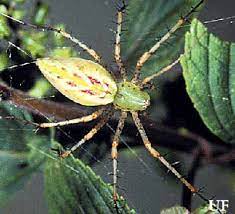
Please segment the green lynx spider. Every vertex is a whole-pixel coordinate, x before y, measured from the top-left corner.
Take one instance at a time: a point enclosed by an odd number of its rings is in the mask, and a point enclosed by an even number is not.
[[[103,115],[105,115],[79,142],[67,151],[62,152],[61,157],[65,158],[94,136],[107,122],[112,117],[114,109],[122,112],[113,138],[111,155],[113,162],[113,198],[115,206],[117,205],[118,196],[117,193],[117,164],[119,139],[123,129],[128,113],[132,115],[133,120],[139,132],[145,147],[153,157],[157,159],[183,183],[191,192],[196,194],[204,200],[207,201],[200,193],[198,189],[188,182],[157,150],[153,148],[138,115],[138,111],[143,111],[150,105],[150,98],[147,92],[144,91],[144,86],[158,76],[168,71],[180,61],[180,57],[172,63],[161,70],[142,80],[140,78],[140,73],[143,66],[159,48],[170,37],[186,22],[189,17],[206,0],[201,0],[198,4],[193,7],[190,12],[183,17],[179,19],[175,25],[157,42],[146,52],[139,58],[136,64],[134,76],[131,81],[127,80],[126,70],[121,58],[121,46],[120,44],[123,19],[123,15],[127,5],[122,0],[122,7],[118,8],[117,15],[117,28],[114,55],[115,60],[119,69],[122,79],[120,82],[116,83],[110,73],[107,69],[101,66],[102,62],[101,58],[95,51],[79,40],[61,29],[57,29],[50,26],[38,26],[18,20],[6,14],[0,14],[18,23],[35,29],[52,31],[61,35],[79,46],[93,58],[95,62],[79,58],[72,58],[67,60],[47,58],[37,59],[36,63],[44,75],[59,91],[72,100],[77,103],[88,106],[94,106],[103,105],[103,107],[89,115],[70,120],[57,122],[36,124],[38,126],[43,128],[50,127],[63,126],[71,124],[84,123],[94,120]],[[84,75],[79,80],[69,76],[67,70],[73,67],[76,71],[73,76]],[[75,94],[69,87],[76,87],[81,90]],[[87,88],[80,89],[79,84],[84,84],[89,81]],[[65,79],[70,81],[58,83],[59,79]],[[106,107],[106,104],[112,104],[111,107]],[[99,74],[95,76],[96,70]]]

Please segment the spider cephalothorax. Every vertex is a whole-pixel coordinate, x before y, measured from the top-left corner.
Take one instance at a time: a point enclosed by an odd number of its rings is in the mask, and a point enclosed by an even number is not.
[[[115,134],[113,138],[111,155],[113,160],[113,196],[115,207],[118,199],[117,192],[117,162],[118,154],[117,149],[126,118],[128,113],[130,113],[143,141],[144,145],[151,155],[160,161],[193,193],[195,193],[205,200],[206,200],[199,192],[199,190],[189,183],[157,150],[152,147],[151,143],[139,118],[138,112],[146,109],[150,103],[150,96],[143,89],[146,84],[161,74],[169,70],[180,61],[180,57],[172,63],[156,73],[141,80],[140,73],[143,66],[159,48],[167,40],[186,22],[188,18],[205,0],[201,0],[198,4],[192,7],[191,11],[181,18],[178,21],[169,31],[146,52],[141,55],[136,64],[134,75],[131,81],[127,81],[127,76],[125,67],[121,59],[121,54],[120,39],[123,19],[123,14],[127,5],[122,0],[123,6],[118,9],[117,16],[117,28],[114,54],[115,60],[120,72],[122,79],[119,83],[115,82],[112,76],[102,65],[101,57],[93,50],[76,38],[61,29],[57,29],[50,26],[38,26],[21,21],[1,12],[0,14],[16,22],[36,29],[52,31],[60,34],[64,37],[69,39],[78,45],[92,57],[95,62],[80,58],[57,59],[49,58],[37,59],[36,63],[43,74],[52,84],[56,88],[67,97],[77,103],[87,106],[99,106],[104,106],[91,114],[70,120],[64,121],[36,124],[40,127],[46,128],[91,121],[101,117],[100,121],[76,144],[68,150],[61,153],[61,157],[65,158],[91,138],[103,127],[112,116],[115,109],[120,110],[121,114]],[[106,107],[106,105],[113,103],[115,108]]]
[[[150,97],[148,93],[144,91],[137,85],[131,82],[125,81],[117,84],[118,88],[118,90],[115,97],[113,102],[116,107],[122,110],[127,111],[142,111],[146,109],[150,104]]]

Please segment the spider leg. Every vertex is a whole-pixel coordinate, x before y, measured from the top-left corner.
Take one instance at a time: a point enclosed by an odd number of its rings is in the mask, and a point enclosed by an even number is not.
[[[52,32],[58,33],[64,37],[68,39],[79,46],[81,48],[85,51],[92,57],[93,57],[95,61],[101,64],[101,58],[96,52],[96,51],[90,48],[85,44],[78,39],[73,36],[65,31],[64,31],[61,29],[54,28],[51,26],[47,25],[43,26],[44,25],[39,26],[16,19],[15,18],[8,15],[4,13],[0,12],[0,16],[1,15],[18,23],[22,25],[27,26],[33,28],[37,30],[46,31],[44,30],[50,31],[54,31]]]
[[[28,53],[20,47],[15,44],[12,42],[4,38],[5,39],[1,39],[8,43],[8,46],[7,51],[11,46],[15,48],[19,51],[23,53],[23,54],[27,56],[31,59],[33,60],[30,62],[26,62],[21,64],[13,65],[6,67],[2,68],[1,71],[7,70],[11,70],[21,67],[27,66],[33,64],[37,63],[36,62],[36,60]],[[0,13],[1,15],[1,11]]]
[[[140,78],[140,72],[143,66],[148,59],[159,49],[161,45],[165,42],[181,27],[188,19],[191,14],[195,12],[197,8],[203,4],[205,0],[201,0],[198,4],[193,7],[192,7],[191,11],[184,16],[180,18],[177,22],[162,38],[156,43],[146,52],[139,58],[136,64],[136,66],[134,76],[132,80],[132,82],[137,83],[139,83],[138,82]]]
[[[82,117],[69,120],[68,120],[57,122],[42,123],[38,124],[39,127],[44,128],[49,128],[53,127],[64,126],[72,124],[84,123],[89,122],[96,119],[97,118],[104,112],[104,109],[100,109],[96,111],[89,115],[87,115]]]
[[[4,70],[12,70],[18,68],[23,67],[34,64],[37,62],[35,61],[30,61],[32,62],[21,63],[23,64],[14,65],[4,68]]]
[[[121,116],[119,120],[118,125],[116,129],[112,144],[112,148],[111,155],[113,162],[113,196],[114,206],[117,207],[117,173],[117,163],[118,153],[117,148],[119,144],[120,136],[122,132],[124,126],[125,120],[127,116],[127,112],[123,111],[122,110]]]
[[[191,192],[196,194],[201,198],[207,202],[208,202],[208,200],[200,194],[198,189],[191,184],[175,169],[160,153],[152,147],[151,143],[148,138],[144,128],[138,116],[138,113],[136,112],[132,112],[132,116],[136,126],[140,134],[144,144],[146,148],[152,156],[158,159],[162,164],[166,166],[169,171],[170,171],[184,184]]]
[[[61,154],[61,157],[64,158],[68,157],[68,156],[82,145],[87,141],[91,139],[107,122],[112,116],[113,115],[113,111],[112,110],[108,112],[107,115],[104,116],[83,138],[71,148],[69,150],[65,151]]]
[[[122,29],[123,15],[126,9],[126,6],[124,1],[123,0],[123,5],[122,7],[118,7],[117,18],[117,27],[116,36],[115,47],[114,54],[115,60],[118,66],[121,73],[122,78],[125,79],[126,77],[126,71],[123,63],[121,57],[121,33]]]
[[[140,77],[140,71],[143,66],[148,59],[159,49],[162,44],[163,43],[167,40],[168,40],[170,36],[184,24],[184,20],[183,19],[179,19],[179,20],[168,33],[163,36],[153,47],[142,55],[137,62],[136,66],[135,71],[134,77],[132,81],[134,82],[138,82]]]
[[[172,63],[167,66],[163,68],[159,71],[155,72],[154,74],[147,77],[142,81],[141,86],[142,87],[151,81],[155,78],[156,78],[165,73],[169,71],[170,71],[170,69],[176,65],[177,64],[178,64],[181,58],[180,56],[179,58]]]

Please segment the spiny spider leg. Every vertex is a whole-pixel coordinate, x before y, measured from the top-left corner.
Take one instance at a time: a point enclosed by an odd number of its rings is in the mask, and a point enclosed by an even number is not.
[[[193,7],[192,7],[191,11],[177,21],[177,22],[162,38],[156,43],[146,52],[139,58],[136,64],[136,66],[134,76],[132,80],[132,82],[137,83],[139,82],[140,76],[140,72],[143,66],[148,59],[159,49],[161,45],[169,39],[182,25],[186,22],[188,18],[192,13],[196,11],[197,8],[201,6],[204,2],[206,0],[201,0],[198,4]]]
[[[119,120],[118,125],[116,129],[112,144],[112,148],[111,155],[113,162],[113,194],[114,206],[117,207],[117,173],[117,163],[118,153],[117,148],[119,144],[120,138],[120,136],[122,132],[124,126],[125,120],[127,116],[127,112],[123,111],[122,110],[121,116]]]
[[[27,56],[34,61],[29,62],[26,62],[21,64],[13,65],[2,69],[5,70],[12,70],[16,68],[27,66],[33,64],[35,64],[37,60],[36,60],[28,53],[20,47],[15,44],[12,42],[8,40],[4,39],[1,39],[5,41],[9,44],[8,49],[11,46],[15,48],[19,51],[26,55]],[[1,11],[0,13],[1,15]]]
[[[69,120],[68,120],[57,122],[42,123],[38,124],[39,127],[44,128],[49,128],[53,127],[64,126],[72,124],[84,123],[89,122],[96,119],[97,118],[104,112],[104,109],[100,109],[96,111],[89,115],[87,115],[82,117]]]
[[[132,116],[136,126],[140,134],[144,144],[146,148],[152,156],[156,158],[164,165],[188,188],[191,192],[196,194],[201,198],[207,202],[209,201],[199,193],[198,189],[196,188],[191,184],[173,167],[171,165],[159,152],[152,147],[151,143],[148,138],[144,128],[138,116],[138,113],[136,112],[132,112]]]
[[[106,113],[108,114],[104,116],[83,138],[70,149],[66,151],[64,151],[61,155],[62,158],[66,158],[67,157],[73,152],[77,149],[83,144],[87,141],[91,139],[107,122],[112,116],[113,115],[113,111],[111,110]]]
[[[141,86],[142,87],[151,81],[155,78],[156,78],[165,73],[168,71],[177,64],[178,64],[181,58],[181,55],[179,58],[172,63],[167,66],[163,68],[159,71],[154,73],[154,74],[147,77],[142,81]]]
[[[22,49],[21,48],[10,41],[6,40],[9,45],[8,49],[11,45],[12,46],[27,56],[32,59],[34,58],[28,53],[26,51]]]
[[[0,16],[1,15],[18,23],[22,25],[26,26],[39,30],[45,31],[45,30],[49,31],[53,31],[53,32],[61,34],[64,37],[68,39],[79,46],[85,51],[92,57],[96,60],[95,61],[101,64],[101,58],[96,52],[96,51],[90,48],[85,44],[76,38],[74,37],[70,34],[66,32],[61,29],[54,28],[51,26],[39,26],[29,23],[27,23],[21,20],[15,19],[15,18],[8,15],[4,13],[0,12]]]
[[[3,69],[6,70],[10,70],[21,67],[27,66],[33,64],[37,63],[35,62],[37,61],[30,61],[32,62],[28,62],[16,65],[10,66]]]
[[[117,19],[117,29],[116,36],[115,47],[114,54],[115,60],[118,66],[121,73],[121,76],[125,81],[126,77],[126,71],[123,63],[121,57],[121,47],[120,42],[121,44],[121,33],[122,29],[123,15],[126,9],[126,5],[124,1],[122,2],[123,6],[119,7],[118,6]]]

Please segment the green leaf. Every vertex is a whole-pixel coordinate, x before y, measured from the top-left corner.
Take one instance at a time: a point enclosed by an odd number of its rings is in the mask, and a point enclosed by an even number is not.
[[[198,208],[194,211],[193,212],[192,214],[218,214],[222,212],[217,211],[213,211],[209,210],[208,206],[203,206]]]
[[[23,19],[26,13],[24,10],[16,10],[12,11],[12,15],[11,13],[12,17],[14,17],[16,19],[20,20]]]
[[[48,39],[48,34],[44,32],[40,31],[32,30],[30,31],[22,30],[19,32],[20,38],[22,41],[22,49],[30,53],[32,57],[37,58],[35,57],[40,57],[45,56],[47,52],[47,48],[46,46]]]
[[[235,141],[235,71],[234,73],[235,65],[235,44],[233,43],[221,41],[220,39],[209,33],[205,27],[198,20],[194,20],[191,25],[190,33],[186,34],[185,52],[182,58],[181,62],[183,69],[183,73],[186,83],[186,89],[194,105],[204,122],[211,131],[225,142],[234,143]]]
[[[130,69],[136,64],[137,60],[144,52],[149,50],[156,42],[159,38],[166,34],[170,28],[176,24],[180,17],[188,13],[191,9],[191,7],[195,6],[198,2],[198,0],[151,0],[146,1],[144,0],[130,0],[129,3],[128,9],[127,23],[124,25],[127,30],[124,34],[123,42],[123,53],[125,64],[127,64]],[[142,72],[143,76],[149,75],[154,73],[170,63],[178,56],[182,47],[183,49],[184,36],[183,36],[188,29],[188,27],[184,26],[177,31],[177,33],[172,36],[156,53],[145,65]],[[191,15],[194,16],[198,14],[196,13]]]
[[[169,208],[162,210],[160,214],[189,214],[189,212],[186,208],[179,206],[174,206],[176,207]]]
[[[4,205],[10,197],[12,197],[15,192],[22,188],[24,183],[29,179],[31,174],[44,162],[44,158],[28,148],[28,144],[33,144],[38,146],[42,149],[48,146],[48,141],[41,137],[40,138],[35,135],[29,134],[33,131],[32,127],[23,124],[15,120],[8,120],[3,118],[10,115],[18,118],[30,120],[29,115],[12,106],[10,107],[5,104],[1,104],[0,111],[0,134],[1,138],[0,151],[0,206]]]
[[[91,214],[95,213],[106,214],[114,212],[111,187],[103,182],[100,177],[99,177],[92,171],[90,167],[85,165],[78,159],[72,158],[74,157],[70,157],[63,160],[58,160],[58,158],[48,158],[47,163],[45,167],[45,180],[46,196],[48,200],[49,213],[54,213],[58,214],[67,213],[84,213]],[[135,211],[130,209],[124,200],[120,199],[118,203],[120,213],[135,213]]]
[[[173,207],[162,210],[160,214],[189,214],[190,212],[185,208],[180,206],[177,206]],[[210,211],[208,207],[209,206],[203,206],[196,209],[196,210],[191,213],[193,214],[219,214],[219,212],[217,211]]]
[[[41,78],[37,80],[34,85],[33,88],[32,87],[28,93],[30,96],[38,98],[43,98],[41,97],[47,96],[51,93],[50,92],[54,91],[54,89],[50,83],[44,78]]]
[[[33,23],[37,25],[44,25],[46,24],[46,20],[48,15],[49,10],[49,6],[48,5],[43,3],[39,3],[36,8],[35,11],[35,13],[33,19]]]

